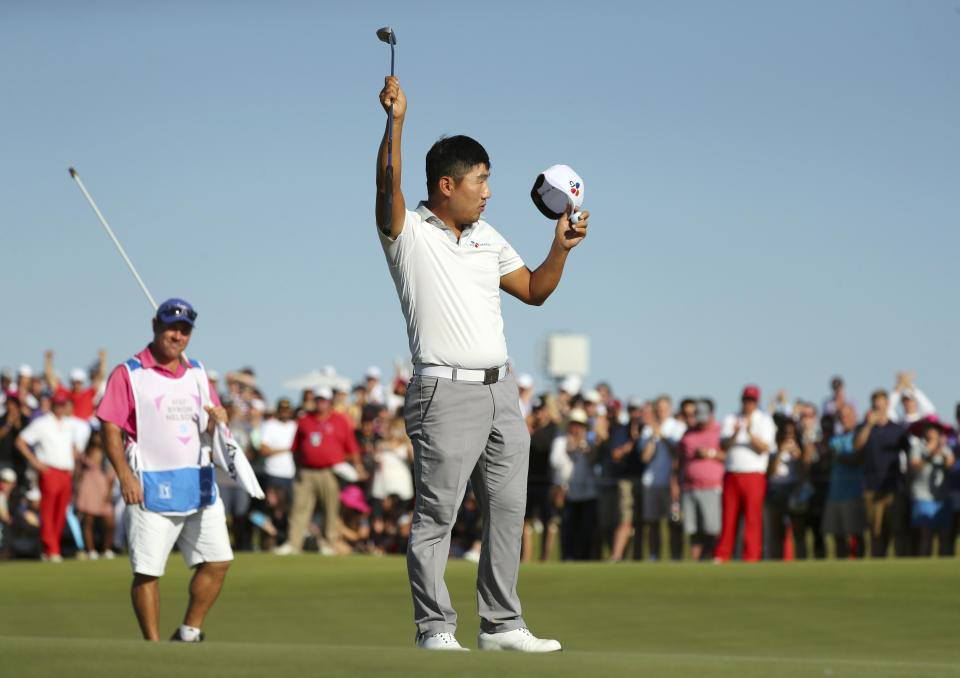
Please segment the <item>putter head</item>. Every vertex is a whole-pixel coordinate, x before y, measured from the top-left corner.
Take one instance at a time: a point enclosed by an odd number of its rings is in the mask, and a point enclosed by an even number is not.
[[[396,36],[392,28],[388,26],[376,30],[376,33],[379,40],[388,44],[396,45]]]

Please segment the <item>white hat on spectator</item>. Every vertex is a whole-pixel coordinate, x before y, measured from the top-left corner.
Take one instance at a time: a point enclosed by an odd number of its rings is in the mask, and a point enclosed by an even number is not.
[[[582,408],[573,408],[570,412],[568,418],[568,423],[577,423],[586,425],[590,422],[587,414]]]
[[[582,387],[582,380],[577,375],[569,375],[563,379],[560,386],[560,390],[574,396],[579,393]]]
[[[627,403],[627,409],[640,409],[644,406],[645,402],[643,398],[639,396],[630,396]]]
[[[31,487],[25,494],[25,498],[29,501],[40,501],[41,495],[39,488],[35,487]]]
[[[590,403],[599,404],[601,400],[600,392],[595,389],[591,389],[586,392],[583,397],[585,401]]]
[[[79,368],[73,368],[70,372],[70,381],[76,381],[83,382],[86,378],[86,374],[83,369]]]
[[[21,364],[18,369],[17,373],[19,377],[26,377],[28,378],[33,376],[33,372],[31,367],[27,364]]]
[[[382,373],[380,369],[376,366],[371,366],[366,369],[365,376],[368,379],[380,379]]]
[[[328,386],[318,386],[314,391],[315,396],[322,399],[331,400],[333,396],[332,389]]]
[[[265,402],[261,399],[255,399],[250,402],[250,407],[262,413],[266,410],[266,406]]]
[[[210,381],[219,381],[221,376],[219,372],[215,370],[207,370],[207,376]]]
[[[535,384],[534,380],[531,375],[526,373],[522,373],[518,375],[516,382],[519,388],[529,389],[533,388]]]
[[[0,370],[0,377],[7,379],[11,379],[12,381],[13,375],[13,371],[9,368],[5,367]]]
[[[3,481],[11,483],[16,483],[17,479],[17,475],[13,468],[5,467],[0,470],[0,481]]]

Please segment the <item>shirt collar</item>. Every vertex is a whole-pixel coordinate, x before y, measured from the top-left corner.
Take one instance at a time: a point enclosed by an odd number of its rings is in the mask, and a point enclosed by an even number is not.
[[[175,375],[165,367],[158,364],[152,354],[149,345],[142,352],[135,357],[140,361],[143,368],[148,369],[154,369],[154,370],[175,378],[180,378],[186,373],[186,366],[181,358]]]
[[[427,207],[425,201],[421,201],[416,208],[416,212],[420,215],[423,220],[444,231],[448,238],[456,244],[458,241],[457,237],[453,230],[448,226]],[[478,222],[463,227],[461,234],[461,238],[475,229]]]

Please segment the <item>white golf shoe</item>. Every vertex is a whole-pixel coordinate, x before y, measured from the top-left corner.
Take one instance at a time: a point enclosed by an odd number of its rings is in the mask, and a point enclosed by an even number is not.
[[[561,645],[557,640],[536,638],[527,628],[521,628],[510,631],[497,633],[480,633],[478,637],[478,646],[480,650],[501,650],[537,653],[545,653],[561,651]]]
[[[418,636],[417,643],[418,648],[426,650],[455,651],[468,651],[468,649],[461,646],[452,633],[446,632],[436,634],[426,637]]]

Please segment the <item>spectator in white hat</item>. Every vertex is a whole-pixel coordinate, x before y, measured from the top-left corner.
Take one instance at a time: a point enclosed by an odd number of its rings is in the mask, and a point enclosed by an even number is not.
[[[561,380],[557,394],[557,405],[561,415],[565,417],[568,416],[575,400],[579,398],[582,387],[582,381],[577,375],[570,375]]]
[[[369,366],[365,372],[364,379],[365,403],[370,404],[383,405],[386,401],[386,393],[383,385],[381,382],[382,371],[376,366]]]
[[[517,384],[519,395],[521,413],[522,413],[525,419],[529,418],[533,408],[535,382],[531,375],[526,373],[522,373],[517,376]]]
[[[34,392],[34,380],[32,368],[27,364],[21,364],[18,369],[17,374],[17,382],[16,391],[19,396],[21,405],[24,411],[25,416],[30,419],[35,411],[40,407],[39,399]],[[40,389],[42,392],[42,384]]]
[[[590,389],[583,394],[583,406],[591,422],[591,425],[595,425],[598,417],[602,413],[600,409],[603,403],[599,391],[595,389]]]
[[[903,372],[896,375],[896,385],[889,395],[888,418],[896,423],[906,426],[936,413],[936,408],[930,399],[914,384],[915,372]]]
[[[589,422],[586,412],[580,408],[573,408],[567,420],[567,433],[555,438],[551,451],[551,463],[554,473],[554,483],[557,487],[558,503],[562,502],[561,543],[564,560],[585,560],[591,558],[595,526],[598,491],[594,468],[596,460],[595,448],[588,440]]]

